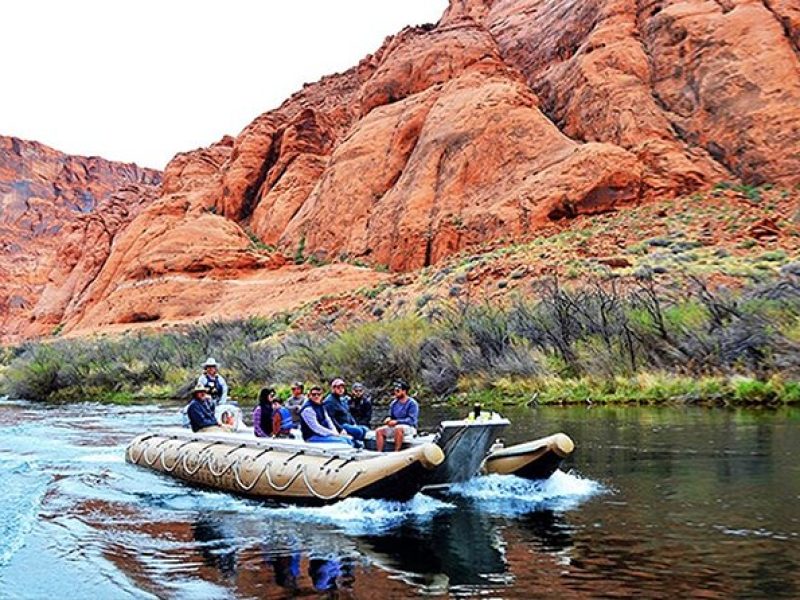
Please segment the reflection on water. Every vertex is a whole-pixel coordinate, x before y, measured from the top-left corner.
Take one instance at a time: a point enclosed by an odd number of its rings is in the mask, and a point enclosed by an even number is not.
[[[543,409],[512,412],[511,443],[562,430],[574,437],[579,449],[567,468],[542,484],[497,475],[466,483],[444,498],[419,495],[408,504],[352,499],[319,509],[276,506],[193,488],[122,461],[126,441],[147,427],[172,424],[174,409],[82,406],[51,408],[0,402],[0,598],[123,598],[262,598],[343,593],[355,597],[405,597],[421,593],[526,598],[615,596],[792,597],[800,595],[799,427],[800,413],[658,409]]]

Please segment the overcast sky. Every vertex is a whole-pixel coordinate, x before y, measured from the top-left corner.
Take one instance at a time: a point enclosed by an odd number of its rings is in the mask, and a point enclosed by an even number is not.
[[[314,82],[324,75],[345,70],[379,47],[385,37],[408,25],[437,22],[447,5],[447,0],[281,0],[208,2],[184,0],[8,0],[0,4],[0,134],[36,140],[70,154],[95,155],[162,169],[175,153],[211,144],[226,134],[236,134],[256,116],[275,107],[306,82]]]

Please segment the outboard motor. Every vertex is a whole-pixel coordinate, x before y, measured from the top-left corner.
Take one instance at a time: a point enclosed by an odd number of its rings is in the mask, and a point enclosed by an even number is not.
[[[451,484],[466,481],[479,474],[483,462],[501,432],[511,423],[496,413],[476,412],[466,419],[445,421],[441,422],[433,441],[444,451],[445,459],[437,468],[426,474],[426,482],[424,490],[434,490],[438,488],[445,488]]]

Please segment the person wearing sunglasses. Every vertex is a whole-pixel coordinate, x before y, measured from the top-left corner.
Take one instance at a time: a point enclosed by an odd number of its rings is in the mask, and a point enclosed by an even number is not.
[[[309,392],[309,399],[300,410],[300,428],[305,441],[313,443],[345,443],[352,446],[353,442],[351,438],[346,432],[338,430],[323,406],[322,388],[314,385]]]

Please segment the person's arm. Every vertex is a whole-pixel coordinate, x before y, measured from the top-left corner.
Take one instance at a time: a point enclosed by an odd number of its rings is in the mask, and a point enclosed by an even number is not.
[[[327,395],[324,399],[322,405],[325,410],[326,414],[333,423],[334,428],[338,428],[335,416],[335,409],[330,395]]]
[[[194,402],[189,404],[187,409],[187,413],[190,425],[193,431],[197,431],[201,418],[198,412],[198,408]]]
[[[332,435],[340,435],[335,429],[326,427],[318,421],[316,414],[312,407],[308,406],[301,413],[301,417],[313,432],[317,435],[325,436]]]
[[[331,423],[331,427],[336,430],[342,430],[342,423],[346,422],[346,419],[340,403],[330,395],[328,395],[323,403],[323,406],[328,417]]]
[[[384,418],[383,423],[387,424],[391,421],[394,420],[393,411],[394,413],[394,408],[396,401],[392,400],[389,405],[388,410],[388,416]]]
[[[266,437],[269,435],[265,432],[264,432],[261,426],[261,406],[256,406],[252,414],[253,418],[254,434],[257,437]]]
[[[342,424],[357,425],[357,422],[350,409],[350,397],[346,395],[341,397],[339,404],[339,426],[341,429]]]
[[[221,390],[221,394],[219,404],[224,404],[228,402],[228,386],[226,381],[222,375],[218,375],[218,379],[220,384]]]
[[[417,403],[413,400],[409,400],[407,404],[405,417],[396,419],[396,423],[410,426],[416,428],[418,420],[419,412],[419,408]]]
[[[336,420],[332,418],[329,412],[323,408],[323,413],[325,420],[325,426],[334,432],[333,435],[336,435],[346,437],[351,437],[341,426]]]

